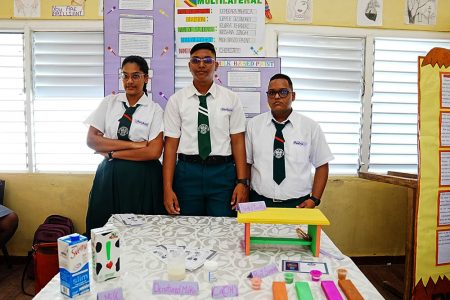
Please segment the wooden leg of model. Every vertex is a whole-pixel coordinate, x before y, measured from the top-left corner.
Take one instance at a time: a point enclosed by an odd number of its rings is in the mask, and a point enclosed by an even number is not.
[[[311,251],[315,257],[318,257],[320,252],[320,244],[321,226],[319,225],[308,225],[308,235],[312,238],[311,245]]]
[[[250,253],[250,223],[245,223],[245,239],[244,243],[245,247],[245,254],[247,257]]]

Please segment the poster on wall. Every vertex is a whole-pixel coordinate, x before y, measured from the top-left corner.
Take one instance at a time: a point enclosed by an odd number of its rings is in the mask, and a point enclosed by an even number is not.
[[[217,58],[219,65],[215,75],[215,83],[226,87],[234,91],[238,96],[242,103],[246,117],[250,118],[268,110],[266,93],[270,78],[275,74],[280,73],[281,67],[281,58],[253,58]]]
[[[450,112],[447,106],[446,94],[447,84],[445,74],[450,74],[450,49],[434,48],[424,57],[419,57],[419,86],[418,143],[419,155],[418,192],[416,218],[414,251],[415,255],[414,262],[414,284],[413,299],[444,299],[443,291],[447,290],[450,285],[449,278],[443,275],[450,274],[450,188]]]
[[[187,58],[193,45],[200,42],[209,42],[214,44],[218,57],[263,57],[265,53],[264,48],[265,9],[264,0],[238,1],[234,4],[220,3],[220,6],[216,1],[198,0],[176,0],[175,22],[176,42],[176,54],[177,58]]]
[[[357,11],[357,26],[382,26],[383,12],[383,0],[358,0]]]
[[[307,24],[312,23],[313,0],[287,0],[286,9],[286,22],[305,23]]]
[[[40,0],[14,0],[14,17],[21,18],[39,18],[40,16]]]
[[[437,7],[437,0],[405,0],[405,17],[404,15],[405,24],[426,25],[436,25]]]
[[[119,78],[122,60],[129,55],[137,55],[145,58],[150,68],[149,73],[150,80],[147,86],[149,99],[159,103],[164,109],[168,99],[174,92],[174,36],[173,32],[174,24],[174,4],[173,0],[159,1],[124,0],[110,0],[105,2],[104,11],[104,47],[105,95],[123,92],[122,82]]]

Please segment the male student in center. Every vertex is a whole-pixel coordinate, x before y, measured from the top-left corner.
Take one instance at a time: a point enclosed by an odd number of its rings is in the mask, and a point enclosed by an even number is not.
[[[193,46],[190,52],[189,69],[193,76],[193,83],[171,96],[168,102],[164,113],[165,141],[163,164],[164,205],[169,214],[221,216],[235,216],[234,208],[240,202],[247,201],[248,195],[248,184],[245,154],[245,117],[241,103],[235,93],[226,88],[214,83],[214,74],[218,66],[216,59],[216,52],[212,43],[200,43]]]
[[[328,162],[334,158],[325,139],[324,135],[318,123],[292,110],[292,103],[295,99],[295,94],[292,82],[289,76],[282,74],[276,74],[270,80],[267,92],[267,97],[270,111],[257,116],[248,122],[246,134],[246,141],[247,161],[250,171],[251,182],[250,201],[265,201],[267,207],[312,208],[320,204],[320,200],[326,185],[329,171]],[[311,165],[315,168],[314,179],[311,183]]]

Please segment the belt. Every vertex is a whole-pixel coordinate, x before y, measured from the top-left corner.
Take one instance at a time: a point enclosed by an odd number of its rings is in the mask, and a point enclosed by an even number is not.
[[[309,194],[298,198],[294,198],[283,200],[271,198],[270,198],[265,197],[270,200],[271,200],[276,203],[277,202],[294,202],[302,202],[306,200],[310,199],[310,195]]]
[[[269,198],[259,194],[255,191],[253,189],[249,191],[251,192],[249,193],[255,193],[253,194],[265,200],[266,201],[270,201],[276,203],[283,202],[281,203],[296,202],[300,202],[300,203],[306,200],[310,199],[310,195],[308,194],[304,196],[298,198],[284,199],[286,200],[281,199]]]
[[[193,163],[207,165],[216,165],[228,163],[233,162],[233,158],[232,155],[226,156],[213,155],[209,156],[204,160],[198,155],[187,155],[179,153],[178,156],[178,160],[190,163]]]

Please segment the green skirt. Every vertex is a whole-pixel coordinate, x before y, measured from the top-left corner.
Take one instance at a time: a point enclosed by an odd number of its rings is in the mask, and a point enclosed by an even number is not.
[[[86,220],[86,232],[89,237],[91,229],[101,227],[108,221],[112,214],[130,213],[139,214],[166,214],[163,202],[162,177],[162,167],[159,160],[145,161],[141,162],[116,159],[109,161],[105,159],[100,164],[97,169],[90,195]]]

